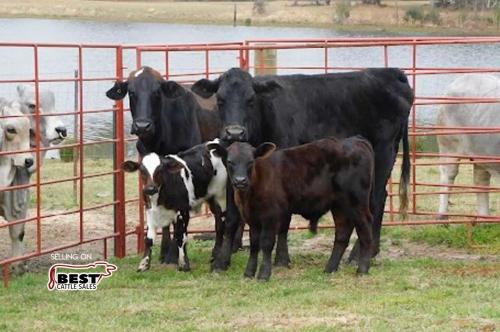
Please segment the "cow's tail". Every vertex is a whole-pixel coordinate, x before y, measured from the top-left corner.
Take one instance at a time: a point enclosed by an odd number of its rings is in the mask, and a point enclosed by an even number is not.
[[[401,170],[400,184],[399,188],[400,208],[400,212],[404,221],[407,217],[408,201],[408,188],[410,173],[410,158],[409,151],[408,128],[408,123],[409,122],[405,121],[403,129],[402,141],[403,145],[403,158]]]

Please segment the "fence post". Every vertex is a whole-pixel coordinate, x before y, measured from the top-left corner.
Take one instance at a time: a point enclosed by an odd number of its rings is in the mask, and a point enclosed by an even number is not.
[[[75,115],[74,113],[73,133],[75,142],[79,140],[78,135],[78,120],[79,116],[78,112],[79,108],[79,95],[78,82],[79,72],[77,68],[74,72],[74,79],[75,77],[74,86],[74,109]],[[78,155],[79,149],[75,147],[71,150],[73,150],[73,175],[75,179],[73,182],[73,193],[74,203],[77,204],[78,202],[77,182],[78,180],[76,179],[78,173],[78,163],[79,157]]]
[[[115,239],[114,251],[116,257],[121,258],[125,257],[126,253],[126,244],[125,201],[125,180],[124,173],[121,167],[124,161],[125,148],[124,133],[124,115],[123,102],[120,100],[116,102],[115,109],[113,113],[114,131],[114,150],[113,167],[115,171],[114,178],[114,200],[116,203],[114,206],[114,231],[119,234]],[[123,80],[123,50],[121,46],[116,48],[116,76],[118,80]]]

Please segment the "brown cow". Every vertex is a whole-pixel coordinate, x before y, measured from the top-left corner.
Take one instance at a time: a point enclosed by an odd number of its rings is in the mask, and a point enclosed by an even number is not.
[[[287,244],[287,234],[292,214],[299,214],[310,220],[317,219],[330,210],[335,220],[335,240],[331,256],[325,268],[328,273],[337,271],[341,258],[349,242],[353,229],[356,228],[361,246],[361,258],[358,263],[358,274],[368,273],[371,255],[372,239],[372,218],[370,207],[373,179],[374,157],[372,148],[369,142],[363,138],[357,136],[341,140],[334,138],[321,139],[307,144],[274,152],[276,146],[272,143],[264,143],[256,148],[247,143],[234,142],[227,150],[217,144],[210,144],[208,149],[215,149],[226,161],[228,174],[235,191],[235,200],[243,218],[250,225],[250,256],[245,273],[245,277],[254,277],[257,267],[258,251],[262,250],[264,256],[257,278],[268,280],[271,274],[271,255],[277,233],[278,237],[275,264],[288,266],[289,260]]]

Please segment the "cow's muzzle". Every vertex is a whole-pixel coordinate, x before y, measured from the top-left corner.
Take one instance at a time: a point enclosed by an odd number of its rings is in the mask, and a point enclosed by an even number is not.
[[[247,141],[247,133],[246,129],[242,126],[238,125],[232,125],[225,127],[223,140],[229,141],[233,142],[236,141],[243,142]]]
[[[247,177],[239,176],[233,178],[233,184],[236,189],[241,190],[247,190],[249,186],[249,182]]]
[[[55,130],[61,140],[65,139],[67,136],[67,129],[65,127],[61,126],[60,127],[56,127]]]
[[[147,134],[151,134],[153,130],[153,125],[151,121],[145,120],[135,120],[137,121],[133,121],[131,129],[131,134],[134,134],[138,136],[142,136]]]
[[[158,188],[155,186],[149,186],[144,188],[144,192],[145,194],[150,196],[158,193]]]

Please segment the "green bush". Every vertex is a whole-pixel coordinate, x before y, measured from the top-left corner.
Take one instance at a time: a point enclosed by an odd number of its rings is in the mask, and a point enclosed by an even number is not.
[[[433,8],[429,12],[425,14],[424,20],[425,22],[429,22],[435,25],[439,25],[441,23],[441,19],[440,14],[438,10]]]
[[[335,9],[335,19],[336,23],[343,24],[345,20],[346,19],[350,17],[350,11],[351,7],[350,5],[350,1],[344,1],[346,0],[342,1],[337,1],[337,3]]]
[[[423,13],[422,9],[421,9],[417,7],[412,7],[407,10],[403,19],[407,22],[412,22],[410,23],[414,24],[418,21],[423,21],[424,17],[424,13]]]

